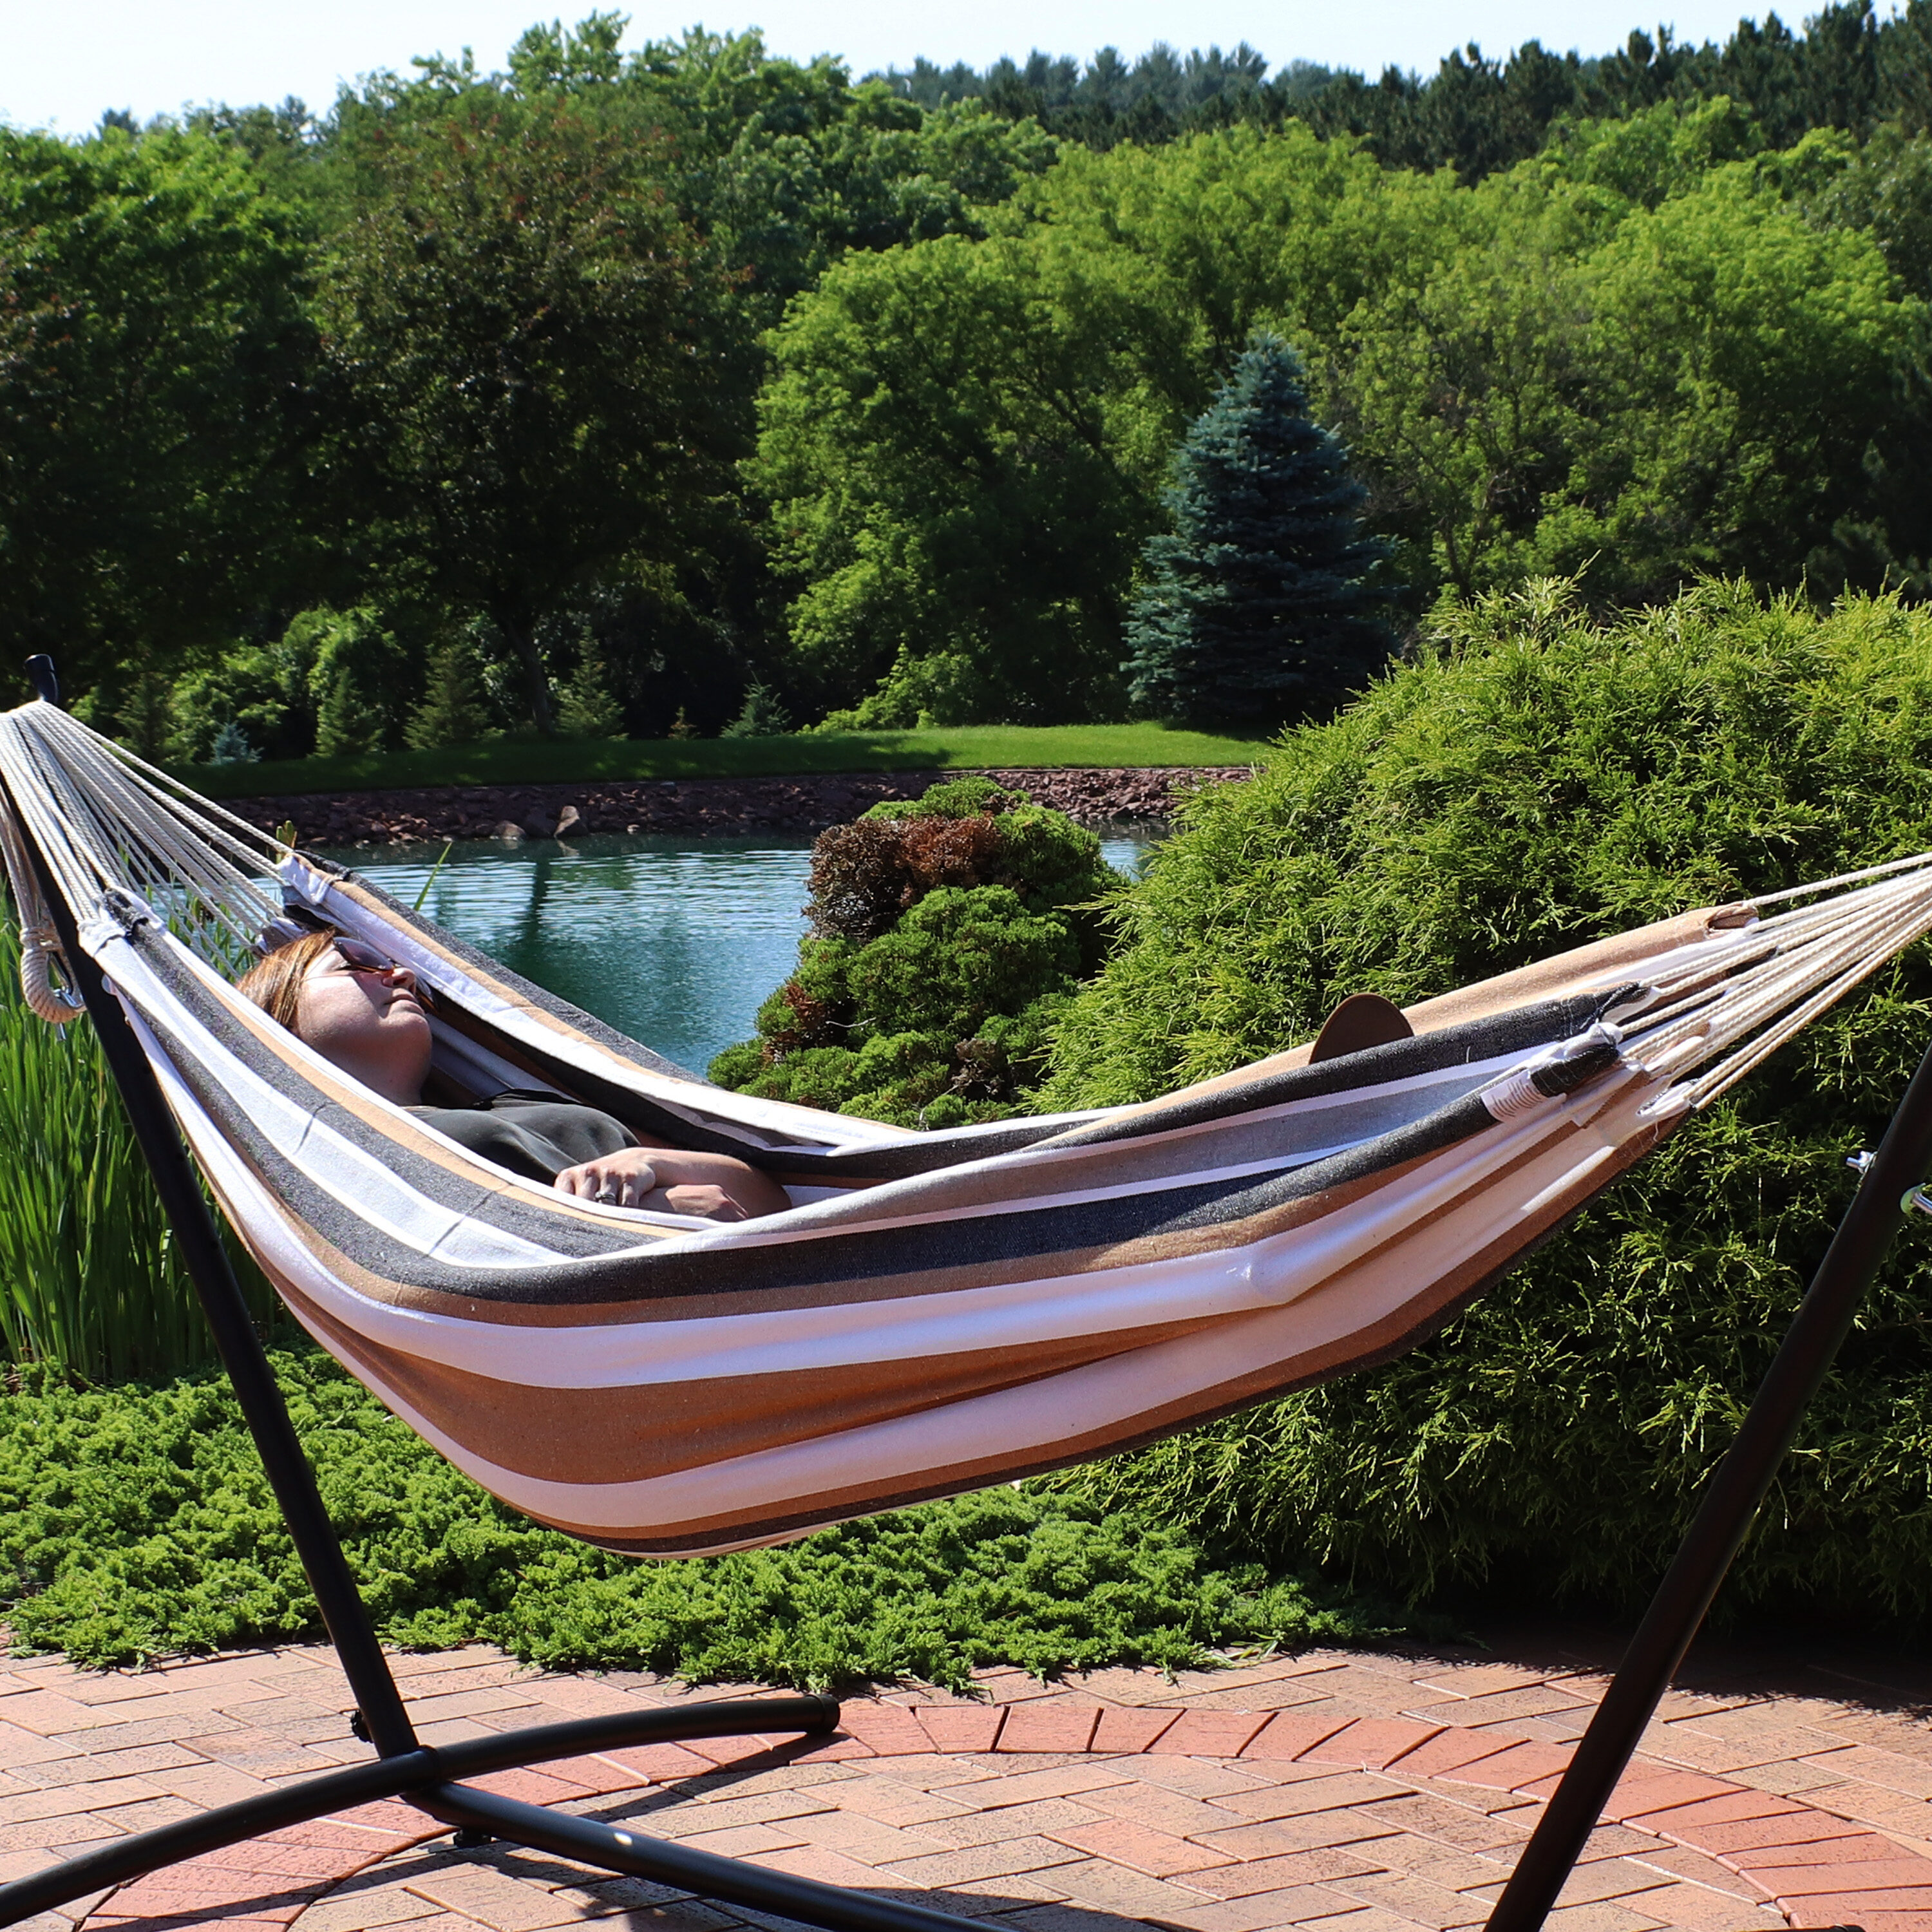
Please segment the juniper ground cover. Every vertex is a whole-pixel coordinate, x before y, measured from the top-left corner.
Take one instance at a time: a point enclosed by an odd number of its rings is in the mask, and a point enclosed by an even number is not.
[[[1193,1538],[1124,1512],[1008,1488],[823,1532],[796,1545],[704,1561],[650,1564],[590,1549],[497,1504],[424,1445],[326,1359],[314,1352],[275,1354],[274,1366],[377,1628],[389,1641],[436,1649],[483,1640],[545,1666],[653,1669],[687,1677],[823,1688],[906,1676],[964,1688],[974,1665],[1005,1663],[1045,1675],[1117,1662],[1178,1667],[1200,1660],[1207,1646],[1376,1639],[1408,1624],[1360,1600],[1209,1560]],[[0,1610],[22,1648],[59,1648],[81,1664],[122,1664],[155,1654],[316,1636],[317,1613],[232,1398],[220,1376],[204,1371],[160,1385],[80,1390],[51,1372],[30,1371],[0,1403]]]

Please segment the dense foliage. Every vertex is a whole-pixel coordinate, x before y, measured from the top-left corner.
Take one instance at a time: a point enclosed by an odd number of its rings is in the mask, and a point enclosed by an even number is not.
[[[301,470],[310,429],[305,380],[316,345],[304,298],[306,263],[302,218],[232,145],[164,128],[135,140],[117,128],[78,144],[0,128],[0,551],[9,590],[0,603],[0,650],[12,674],[25,653],[56,652],[71,681],[92,683],[125,653],[134,664],[234,637],[256,603],[300,578],[313,527],[299,506]]]
[[[1775,14],[1742,21],[1725,45],[1678,44],[1667,27],[1654,38],[1639,29],[1607,56],[1554,55],[1532,39],[1502,58],[1486,57],[1474,43],[1454,50],[1425,77],[1390,66],[1375,79],[1294,60],[1268,76],[1265,59],[1244,43],[1226,56],[1218,47],[1181,56],[1162,44],[1130,64],[1108,47],[1085,64],[1036,52],[1024,64],[1004,58],[980,72],[962,63],[944,70],[923,60],[884,76],[903,98],[929,104],[980,99],[1007,118],[1032,118],[1056,136],[1104,150],[1125,140],[1146,145],[1234,124],[1274,128],[1297,118],[1321,134],[1362,136],[1387,164],[1431,171],[1448,165],[1467,182],[1534,154],[1561,118],[1623,118],[1660,103],[1727,96],[1738,100],[1782,147],[1820,126],[1846,128],[1863,136],[1888,120],[1922,132],[1932,119],[1932,14],[1918,0],[1881,20],[1864,0],[1828,4],[1796,34]]]
[[[1264,334],[1240,357],[1220,394],[1187,431],[1166,500],[1174,527],[1146,545],[1146,578],[1126,628],[1131,698],[1155,714],[1266,729],[1319,712],[1364,685],[1388,654],[1390,638],[1375,615],[1382,598],[1368,580],[1382,549],[1360,533],[1357,513],[1366,492],[1349,475],[1339,440],[1311,421],[1300,365],[1280,339]]]
[[[746,714],[868,728],[1120,719],[1135,712],[1125,631],[1176,449],[1258,326],[1278,332],[1305,362],[1312,420],[1346,440],[1412,626],[1445,584],[1468,594],[1582,569],[1593,601],[1661,598],[1712,570],[1825,598],[1841,587],[1922,589],[1932,553],[1926,302],[1932,286],[1932,0],[1891,19],[1831,8],[1802,34],[1745,26],[1720,50],[1643,40],[1600,60],[1455,54],[1426,82],[1267,68],[1253,50],[874,77],[768,57],[757,38],[700,34],[622,51],[620,16],[532,28],[496,73],[440,59],[346,90],[327,112],[227,107],[75,140],[0,130],[0,538],[13,655],[52,647],[93,718],[143,749],[184,758],[428,748],[500,732],[711,735]],[[283,640],[349,614],[390,652],[318,688]]]
[[[1392,1633],[1372,1607],[1244,1570],[1215,1569],[1186,1535],[1080,1504],[1006,1490],[826,1531],[790,1546],[706,1561],[654,1564],[609,1554],[540,1527],[485,1496],[318,1354],[276,1356],[274,1366],[372,1616],[386,1640],[431,1648],[488,1640],[529,1661],[560,1667],[626,1667],[817,1688],[906,1675],[962,1688],[974,1666],[1000,1662],[1046,1674],[1112,1663],[1187,1666],[1208,1646],[1372,1637]],[[0,1600],[16,1646],[63,1648],[76,1663],[126,1664],[160,1653],[315,1636],[319,1617],[230,1392],[214,1377],[82,1392],[43,1374],[0,1397]]]
[[[164,1376],[211,1358],[210,1334],[91,1024],[51,1028],[28,1010],[18,993],[20,948],[16,928],[0,924],[0,1144],[8,1150],[0,1166],[0,1361],[42,1364],[88,1377]],[[238,1270],[256,1317],[266,1331],[277,1325],[280,1306],[260,1273],[238,1254]]]
[[[1426,650],[1331,723],[1294,732],[1253,783],[1207,791],[1115,910],[1120,949],[1067,1010],[1043,1105],[1136,1100],[1305,1038],[1342,997],[1365,988],[1408,1002],[1675,911],[1817,878],[1932,846],[1932,618],[1889,600],[1851,599],[1827,617],[1720,584],[1614,624],[1592,622],[1562,584],[1444,605]],[[1072,1492],[1226,1535],[1250,1552],[1291,1550],[1419,1597],[1451,1585],[1506,1588],[1512,1600],[1582,1593],[1627,1601],[1653,1581],[1763,1370],[1853,1185],[1846,1156],[1876,1144],[1932,1025],[1932,959],[1922,944],[1892,964],[1674,1137],[1438,1337],[1384,1367],[1283,1400],[1067,1481]],[[1932,1266],[1909,1239],[1889,1262],[1800,1436],[1730,1586],[1733,1603],[1823,1604],[1918,1622],[1932,1612]]]
[[[718,1084],[764,1096],[926,1128],[990,1121],[1024,1110],[1019,1096],[1041,1073],[1048,1032],[1077,980],[1100,962],[1103,938],[1091,908],[1118,877],[1102,859],[1096,834],[982,777],[934,784],[918,801],[880,803],[854,823],[830,828],[814,842],[809,874],[811,933],[801,941],[800,967],[760,1006],[757,1039],[724,1049],[709,1070]]]

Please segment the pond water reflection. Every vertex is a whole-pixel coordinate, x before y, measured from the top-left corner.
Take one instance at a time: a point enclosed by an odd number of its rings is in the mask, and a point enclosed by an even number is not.
[[[644,836],[514,845],[490,842],[460,842],[430,883],[440,847],[418,845],[325,852],[410,905],[428,884],[424,913],[510,968],[687,1067],[700,1072],[722,1048],[749,1035],[758,1006],[792,969],[802,932],[810,838],[764,832],[742,837]],[[1160,834],[1150,828],[1107,836],[1102,847],[1111,864],[1132,872]]]

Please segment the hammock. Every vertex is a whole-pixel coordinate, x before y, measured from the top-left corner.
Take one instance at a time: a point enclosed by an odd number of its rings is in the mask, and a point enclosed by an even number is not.
[[[538,1520],[610,1549],[660,1556],[715,1553],[1114,1452],[1396,1354],[1436,1328],[1634,1162],[1932,923],[1932,854],[1750,903],[1688,913],[1408,1009],[1348,1001],[1320,1040],[1142,1106],[922,1134],[721,1090],[517,976],[356,876],[260,832],[42,702],[0,716],[0,772],[18,820],[0,813],[0,837],[23,927],[27,994],[45,1018],[72,1014],[24,830],[129,1017],[193,1153],[236,1232],[308,1333],[416,1432],[496,1496]],[[789,1211],[733,1226],[597,1204],[512,1176],[352,1081],[235,992],[230,980],[256,948],[322,921],[382,948],[434,989],[436,1072],[462,1092],[551,1088],[676,1144],[737,1154],[788,1190]]]

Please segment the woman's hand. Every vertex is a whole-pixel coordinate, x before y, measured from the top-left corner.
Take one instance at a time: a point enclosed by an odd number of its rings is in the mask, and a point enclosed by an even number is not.
[[[741,1221],[750,1218],[746,1209],[729,1196],[722,1186],[710,1184],[685,1183],[664,1187],[659,1198],[669,1212],[728,1222]]]
[[[783,1211],[790,1206],[789,1197],[770,1178],[731,1156],[662,1147],[627,1149],[563,1171],[554,1184],[561,1191],[602,1202],[730,1222]]]
[[[658,1185],[657,1170],[645,1149],[628,1148],[563,1170],[554,1178],[554,1186],[566,1193],[609,1204],[639,1208]]]

